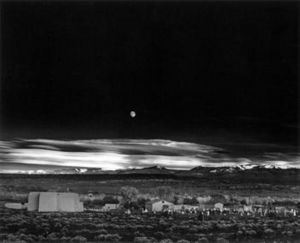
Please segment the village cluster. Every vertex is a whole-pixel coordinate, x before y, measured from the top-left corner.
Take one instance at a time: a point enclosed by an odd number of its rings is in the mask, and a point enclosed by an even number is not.
[[[174,192],[173,188],[163,186],[156,188],[151,192],[140,192],[134,187],[125,186],[118,191],[106,193],[99,192],[77,193],[66,190],[62,191],[30,192],[21,200],[10,202],[6,201],[5,207],[0,208],[0,241],[9,242],[113,242],[156,243],[168,242],[173,243],[220,242],[224,243],[235,242],[269,242],[274,239],[278,242],[299,242],[300,236],[299,227],[300,223],[299,202],[298,197],[286,199],[272,197],[247,197],[235,195],[217,194],[207,195],[193,194]]]
[[[178,204],[159,199],[155,199],[146,202],[144,207],[137,209],[133,207],[125,209],[125,213],[129,214],[138,212],[139,213],[164,213],[171,214],[175,213],[186,214],[199,214],[202,218],[202,220],[211,216],[221,215],[225,215],[252,216],[277,216],[299,216],[299,209],[294,206],[275,206],[271,204],[263,205],[254,204],[248,205],[235,204],[216,202],[218,203],[199,203],[198,205]],[[121,204],[106,204],[101,208],[98,209],[94,208],[87,209],[90,211],[99,211],[105,212],[113,210],[124,209]]]
[[[170,214],[176,213],[185,214],[198,214],[203,219],[218,215],[258,216],[262,217],[275,215],[296,217],[299,216],[299,202],[286,205],[279,204],[270,199],[260,204],[254,203],[251,199],[232,202],[224,202],[213,200],[210,196],[194,198],[187,198],[187,200],[177,200],[173,202],[157,197],[145,199],[146,198],[137,198],[135,188],[125,187],[122,195],[111,195],[107,196],[102,194],[100,195],[91,193],[85,194],[79,194],[71,192],[30,192],[28,196],[28,203],[5,203],[6,208],[21,209],[27,209],[28,211],[49,212],[81,212],[86,211],[93,212],[99,212],[122,211],[126,214],[134,214],[138,213],[149,214],[163,213]]]

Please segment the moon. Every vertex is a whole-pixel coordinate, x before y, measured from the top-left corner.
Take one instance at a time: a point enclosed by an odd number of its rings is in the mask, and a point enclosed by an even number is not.
[[[136,112],[134,111],[130,111],[130,115],[132,119],[133,118],[136,116]]]

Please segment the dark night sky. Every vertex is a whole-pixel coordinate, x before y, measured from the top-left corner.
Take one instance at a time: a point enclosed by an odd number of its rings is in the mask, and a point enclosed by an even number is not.
[[[1,47],[2,55],[1,76],[2,131],[4,136],[56,136],[60,134],[64,136],[117,137],[173,137],[185,139],[190,136],[197,139],[203,136],[221,136],[226,133],[238,134],[274,142],[296,142],[297,134],[298,75],[297,70],[298,49],[297,30],[297,18],[299,6],[296,2],[195,2],[96,2],[29,2],[1,3]],[[128,117],[131,109],[137,112],[135,120]]]

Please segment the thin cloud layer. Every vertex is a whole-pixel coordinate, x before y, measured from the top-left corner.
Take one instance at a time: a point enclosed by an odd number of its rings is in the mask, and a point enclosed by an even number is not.
[[[23,165],[21,172],[25,170],[41,173],[56,168],[97,168],[103,170],[114,170],[136,168],[143,168],[156,165],[170,169],[178,169],[187,170],[199,166],[216,167],[229,166],[245,166],[264,165],[268,167],[293,168],[299,168],[299,153],[266,152],[261,154],[257,153],[246,158],[238,156],[231,152],[219,147],[186,142],[180,142],[168,140],[151,139],[147,140],[131,139],[109,139],[87,140],[74,140],[68,141],[62,140],[30,139],[26,140],[0,142],[2,170],[0,167],[0,172],[9,172],[14,173],[18,172],[18,166]]]

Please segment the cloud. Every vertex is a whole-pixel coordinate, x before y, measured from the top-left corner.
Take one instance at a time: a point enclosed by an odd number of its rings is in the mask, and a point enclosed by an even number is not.
[[[299,154],[279,153],[264,153],[251,157],[240,157],[228,152],[223,148],[200,144],[167,140],[153,139],[145,140],[147,139],[112,139],[84,140],[61,140],[31,139],[6,142],[0,142],[1,153],[0,162],[15,164],[31,165],[31,169],[35,166],[47,166],[93,168],[100,168],[103,170],[112,170],[134,168],[142,168],[157,165],[172,169],[183,169],[187,170],[198,166],[221,167],[219,166],[257,165],[261,164],[279,167],[282,168],[299,167]]]

